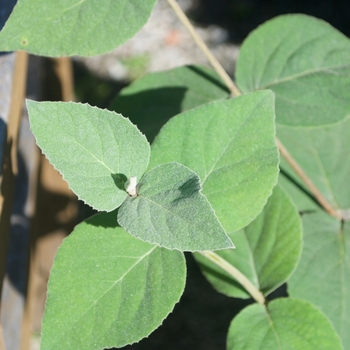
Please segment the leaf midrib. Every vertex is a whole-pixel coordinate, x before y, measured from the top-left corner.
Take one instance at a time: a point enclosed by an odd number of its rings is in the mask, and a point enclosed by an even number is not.
[[[62,338],[66,338],[66,335],[73,331],[75,327],[80,321],[91,309],[91,308],[95,306],[99,300],[100,300],[113,288],[128,274],[146,257],[152,253],[159,246],[155,246],[146,253],[140,257],[138,259],[134,264],[130,266],[128,270],[111,285],[111,286],[88,307],[86,309],[73,324],[69,325],[64,332],[59,335],[61,335],[57,340],[58,342]],[[70,337],[68,336],[67,336],[68,339]]]
[[[86,153],[92,156],[96,161],[102,165],[112,174],[114,173],[114,171],[110,168],[101,160],[96,156],[82,144],[76,140],[73,136],[69,135],[70,138],[79,146],[86,151]],[[115,172],[118,172],[119,170],[119,166],[118,168]]]
[[[307,70],[284,78],[275,80],[271,82],[261,86],[259,86],[258,90],[268,89],[273,86],[283,83],[291,81],[295,79],[306,77],[306,76],[318,73],[324,73],[328,72],[330,74],[334,74],[336,73],[331,70],[336,69],[348,68],[350,67],[349,63],[348,65],[335,66],[318,68],[316,69]]]
[[[275,338],[278,345],[278,350],[283,350],[282,343],[281,345],[281,340],[275,327],[274,321],[273,321],[269,311],[267,307],[265,306],[264,305],[264,310],[265,310],[268,321],[269,326],[273,333]]]
[[[265,95],[265,97],[261,99],[259,103],[255,105],[253,109],[244,120],[244,122],[240,125],[238,130],[234,134],[228,142],[225,148],[214,163],[211,168],[204,177],[202,181],[202,187],[204,187],[204,184],[207,179],[212,173],[219,162],[223,156],[224,156],[231,145],[235,140],[240,133],[242,129],[248,122],[252,117],[253,116],[255,111],[264,103],[267,97]],[[204,157],[203,155],[205,168],[207,169],[205,155]]]

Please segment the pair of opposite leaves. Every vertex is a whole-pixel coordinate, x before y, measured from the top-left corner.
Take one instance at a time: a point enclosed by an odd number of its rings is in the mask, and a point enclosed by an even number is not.
[[[246,226],[259,214],[277,181],[278,171],[278,152],[274,139],[274,97],[271,91],[260,91],[241,96],[235,99],[217,101],[201,106],[177,116],[168,122],[152,147],[152,159],[150,160],[150,147],[144,135],[127,119],[116,113],[76,103],[44,102],[27,101],[32,131],[39,146],[51,162],[62,174],[74,192],[85,202],[100,211],[111,211],[119,207],[118,214],[118,223],[135,237],[166,248],[184,251],[212,250],[233,248],[232,242],[225,232],[232,232]],[[137,196],[127,196],[124,183],[132,177],[139,179]],[[200,178],[204,187],[202,195]],[[260,136],[252,138],[259,131]]]

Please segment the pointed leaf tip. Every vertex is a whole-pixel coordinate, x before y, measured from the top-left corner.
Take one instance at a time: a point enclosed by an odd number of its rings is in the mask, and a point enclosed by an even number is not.
[[[190,169],[178,163],[174,162],[158,166],[146,173],[138,185],[138,195],[134,197],[128,197],[118,211],[118,223],[134,236],[148,242],[156,244],[169,249],[175,249],[183,251],[208,250],[214,250],[234,247],[218,220],[206,197],[201,192],[200,178]]]
[[[38,145],[49,160],[62,175],[79,198],[94,208],[101,211],[111,211],[120,206],[127,196],[125,183],[130,177],[135,176],[140,179],[147,167],[150,155],[150,146],[145,137],[129,120],[117,113],[84,104],[69,102],[43,102],[27,101],[31,129],[36,139]]]

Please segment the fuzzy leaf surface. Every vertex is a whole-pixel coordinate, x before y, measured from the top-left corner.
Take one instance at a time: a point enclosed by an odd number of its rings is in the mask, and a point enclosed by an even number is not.
[[[303,215],[304,235],[304,245],[300,263],[288,284],[289,293],[294,297],[300,298],[308,300],[318,307],[326,314],[333,324],[343,342],[344,349],[350,349],[350,333],[349,335],[350,324],[350,223],[346,222],[343,226],[338,220],[322,212]]]
[[[84,104],[69,102],[41,102],[27,101],[31,128],[36,139],[37,143],[51,163],[60,171],[72,190],[77,194],[80,199],[94,208],[101,211],[111,211],[121,205],[127,195],[124,186],[125,182],[132,176],[141,177],[145,171],[149,161],[150,147],[145,137],[129,120],[118,114]]]
[[[286,194],[280,187],[276,186],[264,209],[255,220],[243,229],[229,234],[237,249],[222,250],[216,253],[240,271],[264,294],[268,294],[287,280],[294,270],[300,258],[302,246],[302,224],[297,210],[292,202]],[[199,262],[201,270],[215,289],[231,297],[250,298],[250,294],[231,276],[203,256],[196,253],[195,258]]]
[[[189,66],[185,66],[162,72],[150,73],[132,83],[132,84],[122,90],[118,96],[111,104],[110,108],[130,119],[147,137],[149,141],[152,141],[159,131],[162,126],[173,116],[191,108],[216,100],[224,99],[229,97],[229,92],[215,72],[215,71],[204,66],[193,65]]]
[[[227,350],[269,350],[273,349],[296,350],[312,350],[316,349],[323,350],[342,350],[343,348],[336,332],[325,315],[309,302],[290,298],[283,298],[274,300],[268,304],[267,308],[259,304],[255,304],[247,307],[234,319],[229,328]]]
[[[274,113],[274,97],[271,91],[262,91],[238,97],[234,99],[212,102],[179,114],[170,120],[162,129],[152,145],[151,158],[149,169],[159,164],[175,161],[187,166],[198,174],[201,180],[203,188],[203,193],[208,199],[215,211],[226,232],[232,232],[246,226],[261,212],[277,181],[279,157],[275,142]]]
[[[236,78],[239,88],[244,92],[266,89],[274,91],[276,95],[276,122],[283,125],[307,127],[323,125],[335,123],[350,115],[350,40],[341,33],[324,21],[308,16],[300,14],[278,16],[259,27],[251,33],[242,45],[237,63]]]
[[[350,208],[350,187],[348,186],[350,169],[350,118],[347,119],[334,125],[311,129],[300,129],[277,125],[277,135],[293,157],[299,164],[308,176],[325,197],[332,206],[336,209],[346,210]],[[283,158],[281,160],[281,171],[284,177],[280,184],[289,192],[300,210],[304,211],[313,210],[318,207],[310,198],[312,197],[305,186],[299,179]]]
[[[37,55],[50,56],[69,56],[73,55],[88,56],[96,55],[108,52],[125,42],[137,33],[147,21],[151,13],[156,0],[98,0],[63,0],[57,1],[35,0],[19,0],[0,34],[0,51],[24,50]]]
[[[190,169],[180,164],[174,162],[158,166],[146,173],[138,185],[138,196],[128,197],[118,211],[118,223],[132,235],[145,241],[156,244],[169,249],[175,249],[183,251],[210,250],[233,248],[234,246],[216,217],[215,213],[205,196],[201,192],[200,178]]]
[[[178,301],[184,289],[186,276],[185,260],[183,254],[177,251],[170,251],[135,239],[117,225],[116,212],[98,214],[78,225],[70,236],[65,239],[56,256],[49,280],[47,305],[43,323],[41,350],[59,350],[63,349],[72,350],[83,349],[90,350],[119,347],[138,341],[147,336],[160,325]]]

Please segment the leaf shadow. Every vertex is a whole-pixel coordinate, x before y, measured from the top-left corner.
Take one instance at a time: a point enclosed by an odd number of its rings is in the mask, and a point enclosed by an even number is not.
[[[305,188],[300,184],[294,180],[292,176],[287,173],[284,169],[280,167],[280,174],[283,176],[290,182],[306,196],[315,204],[321,209],[323,209],[315,198],[309,190]]]
[[[132,123],[136,124],[140,131],[145,134],[149,142],[152,142],[155,137],[159,132],[162,126],[172,117],[180,113],[182,109],[182,103],[188,89],[185,87],[164,87],[160,88],[155,88],[128,95],[122,95],[118,97],[110,104],[109,109],[113,110],[130,119]]]
[[[117,221],[118,208],[110,212],[100,212],[96,214],[85,220],[86,223],[92,226],[99,227],[109,228],[113,228],[120,227],[119,223]]]
[[[227,87],[222,81],[211,76],[202,70],[201,71],[198,67],[191,65],[187,67],[190,70],[201,76],[212,83],[214,85],[215,85],[228,93],[230,93],[229,89]]]
[[[121,173],[114,173],[116,174],[111,174],[111,176],[116,186],[121,190],[126,191],[125,188],[125,184],[127,180],[127,179],[126,175]]]
[[[180,192],[180,196],[179,196],[171,202],[175,204],[185,199],[192,198],[197,195],[201,189],[201,186],[199,178],[195,175],[191,175],[177,190]]]

